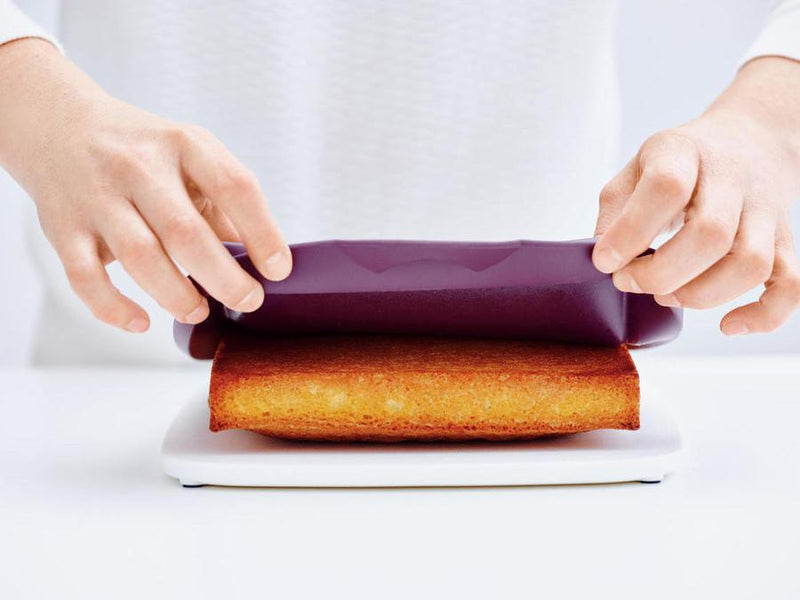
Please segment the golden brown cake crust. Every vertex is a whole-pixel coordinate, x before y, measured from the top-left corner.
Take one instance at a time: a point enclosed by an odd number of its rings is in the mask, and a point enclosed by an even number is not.
[[[609,348],[538,343],[529,341],[357,335],[337,335],[270,338],[232,331],[220,344],[213,363],[209,399],[212,430],[246,429],[277,437],[340,441],[460,440],[476,439],[505,440],[607,428],[636,430],[639,425],[639,376],[625,347]]]

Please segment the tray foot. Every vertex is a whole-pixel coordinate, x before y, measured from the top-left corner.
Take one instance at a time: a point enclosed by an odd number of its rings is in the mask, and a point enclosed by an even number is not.
[[[196,481],[187,479],[180,479],[179,481],[183,488],[194,488],[203,487],[207,484],[200,482]]]

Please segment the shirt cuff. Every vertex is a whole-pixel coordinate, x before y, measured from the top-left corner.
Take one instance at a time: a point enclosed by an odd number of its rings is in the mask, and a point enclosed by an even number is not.
[[[0,0],[0,45],[20,39],[31,38],[37,38],[42,39],[50,43],[63,53],[63,49],[55,37],[42,28],[23,13],[12,3],[8,1]]]
[[[800,61],[800,0],[784,0],[776,5],[767,17],[766,24],[757,38],[742,58],[739,64],[740,67],[751,60],[762,56],[778,56]]]

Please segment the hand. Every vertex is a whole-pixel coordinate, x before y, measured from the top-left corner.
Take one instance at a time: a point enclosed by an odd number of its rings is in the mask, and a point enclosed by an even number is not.
[[[621,291],[654,294],[658,304],[706,309],[731,301],[763,283],[766,289],[758,301],[731,310],[721,321],[721,330],[728,335],[771,331],[782,325],[800,303],[800,268],[793,247],[789,213],[791,203],[800,192],[800,64],[783,58],[762,58],[743,66],[735,82],[703,116],[681,127],[656,134],[645,142],[633,160],[602,190],[596,234],[600,236],[593,253],[595,267],[613,275],[614,283]],[[682,223],[682,228],[652,254],[638,257],[659,234]]]
[[[283,280],[291,271],[291,254],[269,210],[256,178],[230,154],[220,141],[199,127],[171,122],[110,97],[47,43],[39,40],[24,40],[0,47],[0,74],[5,82],[0,107],[0,161],[35,200],[43,231],[59,255],[73,289],[99,320],[138,333],[150,327],[147,312],[112,286],[104,266],[117,259],[138,284],[178,320],[195,324],[208,317],[209,304],[177,267],[182,266],[210,295],[237,312],[253,311],[261,305],[264,295],[262,286],[236,263],[220,241],[243,241],[256,267],[269,280]]]

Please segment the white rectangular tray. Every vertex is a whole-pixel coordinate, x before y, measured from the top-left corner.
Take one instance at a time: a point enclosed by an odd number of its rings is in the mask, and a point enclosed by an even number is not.
[[[583,484],[635,481],[659,482],[676,467],[682,444],[676,424],[664,406],[649,398],[642,401],[641,428],[637,431],[605,430],[519,442],[353,444],[294,442],[274,439],[250,432],[236,430],[213,433],[208,430],[209,413],[205,397],[199,396],[187,403],[175,419],[166,435],[162,449],[163,466],[166,473],[187,487],[207,485],[266,487],[421,487]]]

